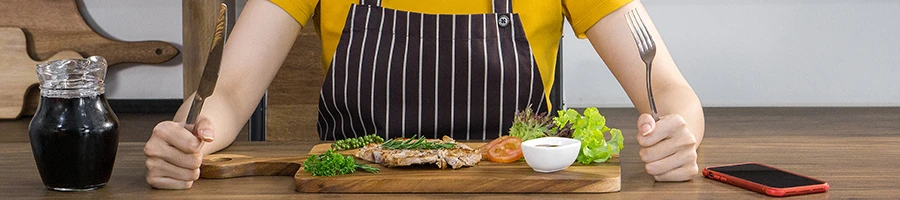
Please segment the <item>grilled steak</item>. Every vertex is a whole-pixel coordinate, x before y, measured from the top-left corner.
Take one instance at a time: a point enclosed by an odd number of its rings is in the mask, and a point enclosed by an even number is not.
[[[448,149],[433,149],[421,150],[399,149],[388,149],[382,148],[380,144],[370,144],[360,149],[355,155],[356,157],[388,167],[407,166],[418,164],[435,164],[441,169],[449,167],[456,169],[466,166],[476,166],[482,158],[480,152],[465,145],[466,144],[457,143],[451,138],[444,136],[442,140],[428,140],[433,142],[448,143],[455,143],[455,147]]]

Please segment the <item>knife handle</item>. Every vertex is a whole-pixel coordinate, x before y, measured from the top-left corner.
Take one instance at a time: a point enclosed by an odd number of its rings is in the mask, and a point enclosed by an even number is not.
[[[199,114],[202,109],[204,102],[205,99],[199,95],[195,95],[192,104],[186,119],[185,122],[188,125],[193,125],[197,123]],[[189,127],[191,126],[187,126],[185,127]]]

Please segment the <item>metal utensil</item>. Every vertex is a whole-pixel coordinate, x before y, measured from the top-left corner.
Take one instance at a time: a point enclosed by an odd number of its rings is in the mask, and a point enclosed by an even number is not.
[[[651,83],[651,72],[652,62],[656,53],[656,46],[653,38],[640,15],[638,9],[634,9],[626,14],[625,17],[631,30],[634,39],[639,51],[639,53],[643,61],[646,65],[646,82],[651,114],[654,120],[659,120],[658,114],[653,95]]]
[[[212,48],[211,48],[195,95],[189,112],[186,121],[187,124],[192,125],[197,123],[198,117],[205,101],[214,91],[217,82],[224,43],[225,30],[226,24],[226,10],[227,8],[225,4],[221,4],[216,21],[215,34],[212,41]]]

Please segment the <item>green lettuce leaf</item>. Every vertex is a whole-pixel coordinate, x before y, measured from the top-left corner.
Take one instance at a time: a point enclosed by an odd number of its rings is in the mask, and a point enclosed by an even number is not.
[[[605,117],[600,114],[597,108],[592,107],[586,109],[583,115],[572,109],[558,111],[558,117],[553,118],[554,124],[558,127],[571,122],[574,131],[573,138],[582,142],[581,147],[582,148],[576,160],[582,164],[601,163],[606,161],[614,156],[619,154],[623,147],[624,137],[619,129],[607,127]],[[611,139],[607,141],[605,135],[607,131]]]

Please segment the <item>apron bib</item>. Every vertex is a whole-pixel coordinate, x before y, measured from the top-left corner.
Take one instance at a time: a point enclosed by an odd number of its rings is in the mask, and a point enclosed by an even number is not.
[[[321,140],[334,140],[376,134],[387,139],[420,135],[432,138],[439,138],[445,135],[462,140],[488,140],[507,134],[516,111],[531,106],[539,112],[546,112],[547,108],[541,76],[517,14],[512,12],[511,0],[493,0],[494,13],[484,14],[461,15],[427,14],[395,10],[381,7],[380,0],[361,0],[361,4],[351,6],[346,23],[320,93],[317,127]]]

